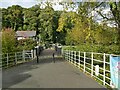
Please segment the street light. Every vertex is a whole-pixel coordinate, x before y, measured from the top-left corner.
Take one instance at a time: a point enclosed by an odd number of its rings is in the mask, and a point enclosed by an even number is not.
[[[38,60],[39,52],[39,46],[37,46],[35,47],[36,51],[37,63],[39,63],[39,58]]]

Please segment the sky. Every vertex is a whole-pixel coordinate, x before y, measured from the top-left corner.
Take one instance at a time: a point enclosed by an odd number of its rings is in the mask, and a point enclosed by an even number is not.
[[[4,8],[8,8],[6,7],[14,5],[19,5],[23,7],[28,8],[34,6],[36,4],[38,4],[37,0],[8,0],[10,1],[6,0],[2,0],[1,2],[2,2],[0,5],[0,7]]]
[[[40,3],[37,1],[43,1],[41,2],[47,1],[45,0],[0,0],[0,7],[3,8],[7,8],[9,6],[15,5],[19,5],[23,7],[28,8],[34,6],[34,5]],[[73,1],[74,2],[79,2],[83,0],[47,0],[48,1],[53,2],[69,2]],[[110,0],[84,0],[82,1],[86,2],[90,1],[88,2],[97,1],[112,1]],[[54,5],[53,8],[58,10],[62,8],[62,6],[60,5]],[[120,1],[118,0],[111,0],[114,1]]]
[[[37,4],[38,4],[40,3],[36,0],[8,0],[10,1],[6,0],[1,0],[2,3],[0,3],[0,8],[6,8],[13,5],[19,5],[25,8],[29,8]],[[57,4],[58,5],[54,5],[53,8],[56,10],[60,10],[64,8],[62,6]],[[61,0],[59,0],[59,1],[60,1]]]
[[[10,1],[6,0],[0,0],[0,8],[6,8],[13,5],[19,5],[25,8],[29,8],[35,5],[40,3],[40,0],[8,0]],[[53,5],[54,10],[63,10],[63,6],[58,4],[58,3],[55,5]],[[55,2],[67,2],[65,1],[70,2],[71,0],[50,0],[48,1]],[[110,10],[109,9],[105,9],[103,13],[108,13]],[[80,2],[80,0],[72,0],[72,1],[77,2]],[[100,15],[99,17],[96,17],[97,19],[101,19]],[[76,12],[77,7],[74,9]],[[96,21],[101,22],[101,20],[98,20]],[[41,0],[42,2],[46,0]],[[38,3],[38,1],[39,1],[39,2]],[[2,3],[1,4],[1,2],[2,2]],[[68,9],[68,11],[69,11],[69,10]]]

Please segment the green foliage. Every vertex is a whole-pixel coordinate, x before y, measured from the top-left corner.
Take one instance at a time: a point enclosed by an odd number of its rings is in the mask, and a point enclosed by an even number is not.
[[[112,45],[107,46],[109,45],[101,45],[91,44],[87,43],[89,44],[83,44],[76,46],[71,46],[62,48],[65,50],[73,50],[85,52],[92,52],[103,53],[114,54],[118,54],[119,56],[120,52],[118,51],[119,47],[119,46],[114,44]]]
[[[54,11],[54,10],[51,5],[51,3],[47,2],[46,3],[45,8],[40,8],[41,4],[33,6],[34,7],[28,8],[24,8],[18,5],[14,5],[10,7],[6,8],[8,9],[3,8],[2,11],[3,18],[2,19],[2,24],[3,28],[7,28],[9,27],[15,30],[15,31],[20,30],[35,30],[37,32],[37,36],[41,36],[40,37],[41,42],[52,42],[56,43],[56,36],[58,35],[59,38],[59,35],[57,33],[56,29],[58,28],[58,20],[62,11]]]
[[[32,39],[21,39],[20,41],[19,39],[17,43],[19,44],[17,45],[18,47],[17,46],[18,50],[28,50],[35,49],[33,48],[37,45],[36,41],[35,41]]]
[[[22,7],[18,5],[14,5],[5,9],[4,7],[2,10],[3,19],[2,24],[3,28],[7,28],[10,27],[16,31],[17,30],[33,30],[37,31],[37,36],[40,37],[41,44],[42,43],[47,45],[49,43],[55,43],[57,42],[62,44],[65,45],[65,44],[70,45],[78,45],[87,44],[92,45],[96,44],[98,46],[102,46],[98,48],[102,48],[101,51],[103,48],[103,46],[108,45],[108,46],[113,45],[113,46],[118,44],[120,35],[119,14],[119,5],[120,3],[114,2],[109,3],[89,2],[80,2],[79,5],[78,4],[70,3],[60,3],[64,6],[64,10],[62,11],[55,11],[53,8],[51,3],[50,2],[46,2],[45,4],[45,8],[41,8],[41,4],[33,6],[34,7],[28,8],[22,8]],[[98,9],[100,9],[100,10],[95,12],[99,14],[99,15],[104,16],[102,20],[105,22],[109,21],[103,13],[101,13],[103,8],[101,8],[109,5],[110,7],[111,12],[110,14],[110,18],[112,17],[111,21],[112,20],[114,20],[118,26],[119,27],[114,28],[108,27],[106,23],[101,24],[101,25],[96,22],[96,17],[92,15],[92,11],[94,11]],[[71,11],[66,11],[70,8],[74,9],[77,4],[78,6],[78,7],[77,12]],[[90,47],[85,46],[88,48]],[[94,47],[95,49],[97,48],[95,47]],[[90,49],[89,49],[90,51],[92,50]],[[101,50],[96,50],[99,51]]]
[[[2,11],[3,19],[2,17],[3,21],[2,26],[6,28],[9,28],[7,27],[11,28],[16,31],[18,28],[18,27],[22,27],[23,23],[23,18],[22,9],[24,9],[20,6],[18,5],[14,5],[11,7],[9,7],[6,9],[3,8]]]
[[[40,21],[39,26],[41,28],[39,28],[41,35],[41,39],[43,42],[48,41],[52,41],[53,37],[53,19],[54,11],[52,7],[48,6],[46,6],[45,9],[42,10],[38,17]]]
[[[6,30],[2,30],[2,52],[4,53],[8,53],[16,51],[15,50],[16,43],[15,32],[13,30],[9,29],[4,29]]]

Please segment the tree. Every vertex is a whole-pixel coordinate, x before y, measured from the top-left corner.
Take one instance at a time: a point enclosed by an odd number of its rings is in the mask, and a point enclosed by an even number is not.
[[[8,9],[8,15],[7,16],[9,19],[10,24],[9,22],[11,28],[15,31],[19,29],[17,28],[21,27],[22,30],[23,26],[23,17],[22,10],[23,8],[21,6],[17,5],[13,5],[12,7],[8,7],[7,11]]]
[[[59,34],[61,33],[57,32],[58,25],[58,21],[62,12],[63,11],[54,11],[53,20],[53,39],[52,37],[53,43],[57,43],[55,42],[61,43],[60,40],[61,35]]]
[[[102,2],[98,4],[95,8],[96,10],[96,8],[100,8],[101,9],[97,10],[97,13],[101,16],[103,20],[105,20],[110,23],[111,22],[115,24],[116,25],[116,29],[118,33],[117,37],[118,35],[117,44],[120,46],[120,1],[116,2],[111,2],[113,1],[106,3],[107,2]],[[102,13],[103,8],[101,7],[105,7],[110,8],[110,12],[108,14],[110,15],[106,15]],[[120,47],[118,48],[120,49]]]
[[[18,41],[17,42],[17,46],[18,50],[22,50],[20,51],[25,50],[29,50],[34,49],[37,44],[37,42],[35,40],[27,38],[28,39],[22,39]]]
[[[23,11],[24,17],[24,28],[22,29],[27,30],[33,30],[37,31],[37,35],[39,33],[38,29],[39,21],[38,17],[40,13],[40,6],[38,5],[36,5],[32,7],[27,9],[26,7]]]
[[[54,10],[48,3],[48,7],[47,5],[43,10],[42,8],[41,12],[38,17],[39,21],[40,21],[39,26],[39,31],[41,35],[41,39],[43,42],[47,42],[45,41],[50,42],[53,40],[53,32],[54,28],[53,30],[54,26],[53,28],[54,25],[53,20],[54,14]]]
[[[11,24],[11,22],[9,16],[8,9],[3,8],[2,11],[2,27],[4,28],[8,28],[12,27]]]
[[[16,42],[15,33],[12,29],[9,28],[9,29],[2,30],[2,52],[5,53],[10,53],[15,51]]]

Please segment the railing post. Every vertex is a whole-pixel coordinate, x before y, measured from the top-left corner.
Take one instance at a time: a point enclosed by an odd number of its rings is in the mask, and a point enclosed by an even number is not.
[[[9,64],[9,59],[8,54],[7,52],[7,68]]]
[[[69,51],[69,63],[70,61],[70,49]]]
[[[71,58],[72,56],[71,63],[73,63],[73,51],[71,51],[72,55]]]
[[[105,54],[104,52],[103,61],[104,59],[103,64],[103,85],[105,85],[105,67],[106,59]]]
[[[75,51],[73,51],[73,65],[74,63],[74,59],[75,55],[74,57]]]
[[[68,49],[66,52],[66,58],[68,62]]]
[[[33,61],[34,56],[33,55],[33,50],[31,50],[31,55]]]
[[[69,61],[69,50],[67,50],[67,61]]]
[[[70,49],[69,51],[69,63],[70,61]]]
[[[65,61],[65,50],[63,50],[63,57]]]
[[[65,52],[65,58],[67,61],[67,49]]]
[[[73,52],[75,52],[74,55],[74,60],[76,66],[76,51]]]
[[[17,54],[15,52],[15,64],[17,64]]]
[[[91,54],[91,76],[93,76],[93,51]]]
[[[23,49],[23,60],[25,63],[25,51]]]
[[[85,71],[85,64],[86,56],[86,52],[84,52],[84,73]]]
[[[80,50],[79,52],[79,69],[80,67]]]
[[[66,61],[66,50],[64,50],[64,57]]]

